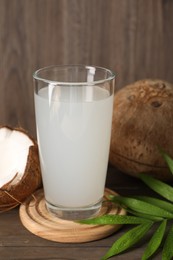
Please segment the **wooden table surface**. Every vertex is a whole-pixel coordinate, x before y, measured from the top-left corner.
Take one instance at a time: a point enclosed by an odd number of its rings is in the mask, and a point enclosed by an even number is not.
[[[116,233],[108,237],[101,240],[92,242],[77,244],[66,244],[53,242],[43,239],[32,234],[24,228],[20,221],[19,216],[19,209],[17,208],[8,212],[0,214],[0,260],[22,260],[26,259],[29,260],[33,259],[46,260],[53,260],[57,259],[62,260],[86,260],[90,259],[94,260],[99,259],[104,255],[116,239],[129,229],[129,226],[123,226],[123,228]],[[109,166],[106,186],[110,188],[118,193],[122,195],[135,195],[139,194],[143,195],[147,195],[151,193],[149,189],[139,180],[121,173],[111,166]],[[146,236],[145,242],[141,243],[134,247],[129,251],[118,256],[110,258],[113,259],[125,259],[134,260],[141,259],[142,253],[146,245],[145,243],[149,240]],[[160,252],[153,259],[161,260],[161,254]]]

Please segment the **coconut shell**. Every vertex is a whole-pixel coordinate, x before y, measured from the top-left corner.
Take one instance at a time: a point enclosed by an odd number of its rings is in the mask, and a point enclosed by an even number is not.
[[[164,180],[173,180],[173,178],[168,168],[166,163],[162,157],[158,147],[160,147],[173,158],[173,84],[160,80],[147,79],[138,81],[123,88],[115,94],[112,129],[110,152],[110,163],[117,167],[123,172],[136,177],[142,172],[150,174],[157,178]]]
[[[13,184],[13,180],[12,180],[8,183],[7,183],[2,187],[0,189],[0,212],[8,210],[15,207],[20,204],[37,189],[41,187],[42,186],[42,182],[40,166],[38,151],[38,147],[36,141],[30,137],[28,136],[32,141],[34,146],[30,146],[29,149],[27,160],[27,164],[26,165],[24,174],[22,178],[17,184]],[[24,129],[15,128],[13,129],[9,127],[7,127],[8,129],[13,130],[19,131],[27,135],[27,134]]]

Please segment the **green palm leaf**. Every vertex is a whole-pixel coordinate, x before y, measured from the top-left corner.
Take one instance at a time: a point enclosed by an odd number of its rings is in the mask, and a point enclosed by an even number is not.
[[[173,214],[159,207],[143,201],[133,198],[118,196],[111,196],[111,200],[117,203],[118,202],[123,205],[124,205],[130,209],[135,211],[138,212],[150,215],[167,218],[168,219],[173,219]]]
[[[170,230],[167,236],[166,240],[164,244],[162,255],[162,260],[171,260],[173,257],[173,225],[172,225]]]
[[[102,225],[106,225],[123,224],[139,224],[148,222],[152,222],[151,221],[140,217],[131,216],[121,215],[104,215],[96,218],[81,220],[77,222],[84,224]]]
[[[160,199],[147,196],[135,196],[135,198],[149,203],[159,207],[166,210],[167,211],[171,212],[172,214],[173,212],[173,204],[171,203]]]
[[[145,223],[138,226],[130,230],[122,236],[116,241],[105,255],[105,256],[102,257],[101,260],[105,260],[124,251],[128,249],[142,239],[143,237],[148,231],[151,227],[153,223],[151,222],[149,223]]]
[[[159,180],[157,180],[152,177],[145,174],[140,174],[139,176],[144,183],[157,193],[161,195],[163,197],[172,202],[173,202],[173,187],[172,187],[169,185]]]
[[[173,174],[173,159],[161,149],[160,150],[160,151],[169,168],[171,173]]]
[[[146,260],[152,256],[156,251],[159,247],[161,243],[165,232],[167,221],[165,220],[163,221],[162,221],[160,225],[153,235],[151,239],[148,244],[147,248],[146,248],[142,257],[142,260]]]

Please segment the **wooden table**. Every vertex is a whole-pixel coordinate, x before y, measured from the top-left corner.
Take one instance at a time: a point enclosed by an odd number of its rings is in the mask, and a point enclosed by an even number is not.
[[[129,227],[125,226],[120,230],[116,233],[104,239],[97,241],[85,243],[77,244],[69,244],[57,243],[45,240],[36,236],[32,234],[24,228],[20,221],[19,216],[19,209],[17,208],[8,212],[0,214],[0,260],[26,260],[24,259],[32,260],[30,259],[38,260],[53,260],[57,259],[62,260],[89,260],[89,259],[93,260],[100,259],[107,251],[116,239],[129,229]],[[110,188],[118,193],[122,195],[134,195],[138,194],[145,195],[151,194],[151,191],[139,180],[121,173],[111,166],[109,166],[106,186]],[[114,259],[122,259],[137,260],[141,259],[142,253],[146,245],[145,243],[143,244],[139,243],[138,246],[133,247],[131,250],[118,256],[111,258]],[[160,253],[152,259],[161,259],[161,253]],[[146,237],[146,243],[149,238]]]

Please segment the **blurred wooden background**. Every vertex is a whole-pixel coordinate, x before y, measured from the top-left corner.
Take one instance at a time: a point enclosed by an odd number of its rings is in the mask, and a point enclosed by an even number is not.
[[[56,64],[67,64],[78,63],[103,66],[111,69],[115,71],[117,75],[116,81],[118,89],[138,79],[147,78],[160,78],[168,81],[173,82],[173,0],[0,0],[0,125],[4,124],[14,126],[21,126],[28,130],[32,135],[35,135],[35,124],[33,98],[32,72],[41,67]]]

